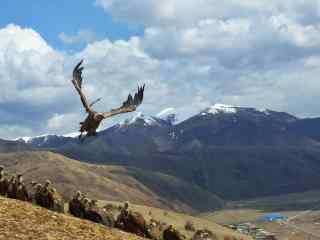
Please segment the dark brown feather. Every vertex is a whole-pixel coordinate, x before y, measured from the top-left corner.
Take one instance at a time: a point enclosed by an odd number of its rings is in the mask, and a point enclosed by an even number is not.
[[[76,90],[80,96],[80,98],[82,102],[83,106],[84,106],[87,113],[92,113],[92,110],[89,104],[88,103],[86,98],[82,91],[82,80],[83,82],[82,76],[82,72],[84,68],[80,66],[83,62],[83,60],[81,60],[76,66],[73,71],[73,78],[72,82]]]
[[[138,90],[134,95],[134,99],[131,94],[129,94],[127,100],[124,102],[123,102],[122,106],[116,109],[112,109],[111,111],[103,113],[103,117],[106,118],[119,114],[124,113],[131,112],[135,111],[137,107],[141,104],[143,100],[145,84],[141,87],[138,86]]]

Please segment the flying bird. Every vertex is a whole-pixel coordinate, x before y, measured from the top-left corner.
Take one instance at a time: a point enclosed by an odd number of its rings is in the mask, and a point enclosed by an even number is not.
[[[144,92],[145,84],[141,87],[138,86],[138,89],[133,98],[131,94],[129,94],[127,100],[123,102],[123,104],[119,107],[111,110],[107,112],[97,112],[92,109],[92,106],[96,103],[102,99],[100,98],[89,104],[82,90],[82,81],[83,83],[82,72],[84,68],[82,65],[83,61],[82,59],[75,67],[73,71],[73,77],[72,82],[76,90],[80,96],[81,101],[88,115],[84,121],[80,123],[80,132],[79,139],[81,139],[85,131],[86,133],[85,137],[92,136],[97,136],[97,129],[102,121],[103,120],[122,113],[126,113],[135,111],[138,106],[142,103]]]

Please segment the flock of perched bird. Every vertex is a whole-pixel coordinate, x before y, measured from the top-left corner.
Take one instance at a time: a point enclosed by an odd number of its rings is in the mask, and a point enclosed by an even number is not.
[[[49,180],[46,180],[44,184],[42,184],[32,181],[28,187],[26,185],[21,174],[16,176],[6,177],[4,168],[0,166],[0,195],[22,201],[26,201],[48,209],[54,211],[62,213],[66,213],[66,211],[75,217],[89,220],[93,222],[102,224],[109,227],[114,227],[124,231],[128,232],[147,238],[157,240],[182,240],[187,238],[179,232],[171,225],[152,219],[148,223],[140,213],[129,210],[129,203],[125,202],[123,206],[119,206],[117,210],[119,213],[116,218],[110,205],[106,205],[105,207],[99,207],[96,200],[91,200],[78,190],[67,204]],[[214,240],[214,234],[207,230],[199,230],[196,231],[192,240],[199,240],[210,239]]]
[[[37,183],[33,181],[30,183],[30,187],[27,187],[24,181],[22,174],[16,175],[18,176],[13,175],[8,178],[5,175],[4,168],[0,165],[0,195],[19,200],[31,202],[48,209],[59,212],[64,212],[64,202],[62,197],[52,185],[50,181],[46,180],[45,184]]]

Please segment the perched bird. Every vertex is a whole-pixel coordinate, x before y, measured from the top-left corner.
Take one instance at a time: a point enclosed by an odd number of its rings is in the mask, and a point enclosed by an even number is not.
[[[51,188],[49,192],[48,197],[50,202],[53,202],[53,208],[51,210],[62,213],[64,213],[64,201],[62,197],[55,188]]]
[[[18,182],[17,190],[16,195],[16,199],[23,201],[30,201],[31,199],[31,198],[26,187],[25,187],[24,183],[20,182]]]
[[[42,184],[38,183],[33,186],[34,190],[33,199],[35,203],[36,204],[40,206],[45,207],[45,206],[42,196]]]
[[[13,175],[10,179],[8,184],[8,188],[7,195],[9,198],[14,198],[14,199],[16,198],[17,188],[18,187],[17,184],[17,180],[15,176]]]
[[[123,113],[131,112],[135,111],[138,106],[142,103],[143,99],[145,85],[138,87],[137,94],[136,92],[133,98],[131,94],[129,94],[127,100],[123,103],[121,107],[111,110],[107,112],[97,112],[92,109],[92,107],[99,99],[89,104],[82,90],[82,83],[83,81],[82,76],[82,72],[84,68],[82,65],[83,61],[82,59],[76,66],[73,71],[73,78],[72,82],[76,90],[80,96],[81,101],[88,115],[86,119],[82,122],[80,122],[80,133],[79,138],[81,139],[84,132],[86,132],[86,136],[96,136],[96,131],[103,119],[109,118],[115,115]]]
[[[7,178],[5,178],[4,168],[1,165],[0,167],[0,195],[5,196],[7,195],[8,187],[9,183]]]
[[[154,219],[150,219],[149,225],[148,227],[148,231],[149,235],[148,237],[154,240],[161,240],[162,238],[162,231],[163,233],[160,222]]]
[[[17,182],[16,199],[23,201],[30,201],[30,197],[27,189],[23,182],[23,178],[22,174],[19,174],[17,177]]]
[[[47,208],[48,209],[53,209],[54,207],[54,201],[52,197],[50,196],[51,186],[51,181],[47,179],[44,185],[41,190],[41,195],[43,207]]]
[[[97,200],[91,200],[90,202],[89,200],[88,206],[85,210],[85,218],[94,222],[102,224],[109,227],[113,227],[115,222],[115,221],[114,217],[112,213],[107,211],[104,209],[100,208],[97,204]]]
[[[171,225],[170,224],[168,228],[164,230],[163,235],[163,240],[181,240],[186,239],[184,235],[183,235],[178,231]]]
[[[100,214],[102,214],[103,222],[102,224],[109,227],[114,227],[115,225],[115,218],[112,212],[110,211],[105,210],[107,209],[102,209],[102,213]]]
[[[85,210],[84,218],[97,223],[102,223],[103,221],[103,219],[100,213],[99,214],[99,209],[97,205],[95,200],[90,200],[92,201],[88,201],[88,206]]]
[[[84,218],[85,212],[85,207],[83,201],[83,194],[79,191],[77,191],[73,198],[70,200],[68,206],[69,206],[69,210],[70,214],[71,214],[76,217],[83,218]]]
[[[116,221],[115,226],[120,229],[127,232],[133,233],[142,237],[149,237],[150,239],[150,233],[148,230],[148,226],[144,218],[141,214],[137,212],[133,212],[128,210],[128,203],[126,202],[118,217]]]

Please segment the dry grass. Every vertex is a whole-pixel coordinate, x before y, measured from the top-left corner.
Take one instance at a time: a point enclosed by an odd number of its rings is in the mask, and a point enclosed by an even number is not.
[[[115,229],[111,229],[98,224],[95,224],[85,220],[77,219],[67,215],[55,213],[39,207],[34,206],[28,203],[18,201],[0,197],[0,239],[7,240],[29,240],[33,239],[42,240],[69,240],[80,239],[87,240],[91,239],[98,240],[143,240],[140,237],[119,231]]]
[[[222,224],[226,224],[246,222],[250,222],[266,230],[275,234],[279,240],[297,240],[308,239],[313,240],[320,239],[320,211],[281,211],[277,212],[290,218],[293,217],[293,220],[286,222],[257,222],[256,219],[264,215],[272,212],[270,212],[254,209],[242,208],[244,209],[228,209],[214,212],[203,215],[201,217],[210,221],[215,222]]]
[[[192,212],[196,212],[192,205],[181,199],[181,195],[187,196],[187,193],[181,193],[179,186],[173,178],[166,181],[166,175],[156,174],[146,171],[131,169],[119,166],[111,166],[88,164],[70,159],[58,154],[42,151],[36,151],[32,152],[27,152],[0,154],[0,162],[10,174],[15,174],[20,173],[24,174],[25,182],[31,182],[31,180],[35,180],[39,182],[43,182],[47,179],[51,180],[58,191],[62,194],[65,199],[70,199],[75,192],[79,190],[87,194],[88,197],[94,199],[103,199],[117,201],[124,201],[129,200],[135,203],[162,208],[168,208],[177,211]],[[132,171],[137,175],[142,174],[146,175],[150,174],[154,186],[162,185],[175,190],[171,195],[165,195],[156,191],[156,187],[148,186],[148,182],[143,181],[138,178],[133,176]],[[192,196],[197,196],[197,199],[202,199],[202,195],[190,189],[188,194]]]
[[[253,238],[241,234],[229,229],[212,222],[205,219],[187,215],[185,214],[179,213],[172,211],[165,211],[162,209],[151,207],[139,205],[131,204],[130,202],[130,210],[140,212],[144,216],[146,220],[150,221],[150,219],[155,219],[161,222],[164,222],[172,225],[188,238],[191,238],[195,232],[185,230],[185,225],[188,220],[193,223],[196,230],[201,229],[207,229],[211,231],[218,236],[218,240],[222,240],[226,237],[232,237],[238,240],[242,239],[243,240],[250,240]],[[119,202],[101,201],[99,204],[103,206],[108,203],[114,204],[115,205],[119,205]]]
[[[202,213],[201,217],[210,221],[215,222],[221,224],[230,224],[234,223],[251,222],[256,220],[257,218],[262,216],[266,214],[264,211],[253,209],[225,209],[227,210],[216,211],[211,213],[203,214]]]
[[[29,203],[6,198],[0,197],[0,239],[6,240],[17,239],[15,240],[35,239],[39,240],[52,239],[67,240],[71,239],[118,240],[143,240],[140,237],[126,233],[84,220],[75,218],[69,215],[56,213],[40,207],[35,206]],[[154,218],[165,222],[169,224],[173,224],[176,228],[189,238],[194,234],[185,230],[184,225],[186,221],[192,221],[197,229],[204,228],[211,230],[216,235],[218,240],[222,240],[226,237],[231,237],[231,239],[244,240],[250,240],[251,238],[240,234],[218,225],[201,219],[169,211],[167,216],[163,216],[163,210],[159,209],[142,206],[134,206],[131,204],[130,208],[140,212],[149,220],[151,219],[146,214],[151,211]]]
[[[18,153],[0,154],[0,165],[3,165],[10,173],[20,173],[24,174],[26,183],[32,180],[43,182],[47,179],[50,179],[58,190],[67,200],[78,189],[86,193],[89,198],[96,199],[106,199],[111,201],[100,201],[101,207],[110,202],[116,205],[125,200],[130,200],[130,205],[132,209],[141,213],[148,221],[152,218],[173,225],[180,231],[189,238],[193,235],[193,233],[184,229],[186,221],[192,221],[196,229],[200,229],[207,228],[217,235],[219,240],[229,236],[239,239],[248,240],[252,238],[240,234],[206,220],[178,213],[168,210],[167,204],[173,209],[182,210],[188,210],[192,211],[191,207],[178,200],[166,199],[158,195],[144,184],[128,174],[128,169],[124,167],[114,166],[101,166],[82,163],[65,157],[61,155],[48,152],[36,152],[26,152]],[[77,219],[67,215],[62,215],[55,213],[18,201],[0,198],[0,239],[111,239],[139,239],[138,237],[127,235],[115,230],[108,229],[102,226]],[[132,203],[138,203],[141,205],[135,205]]]

